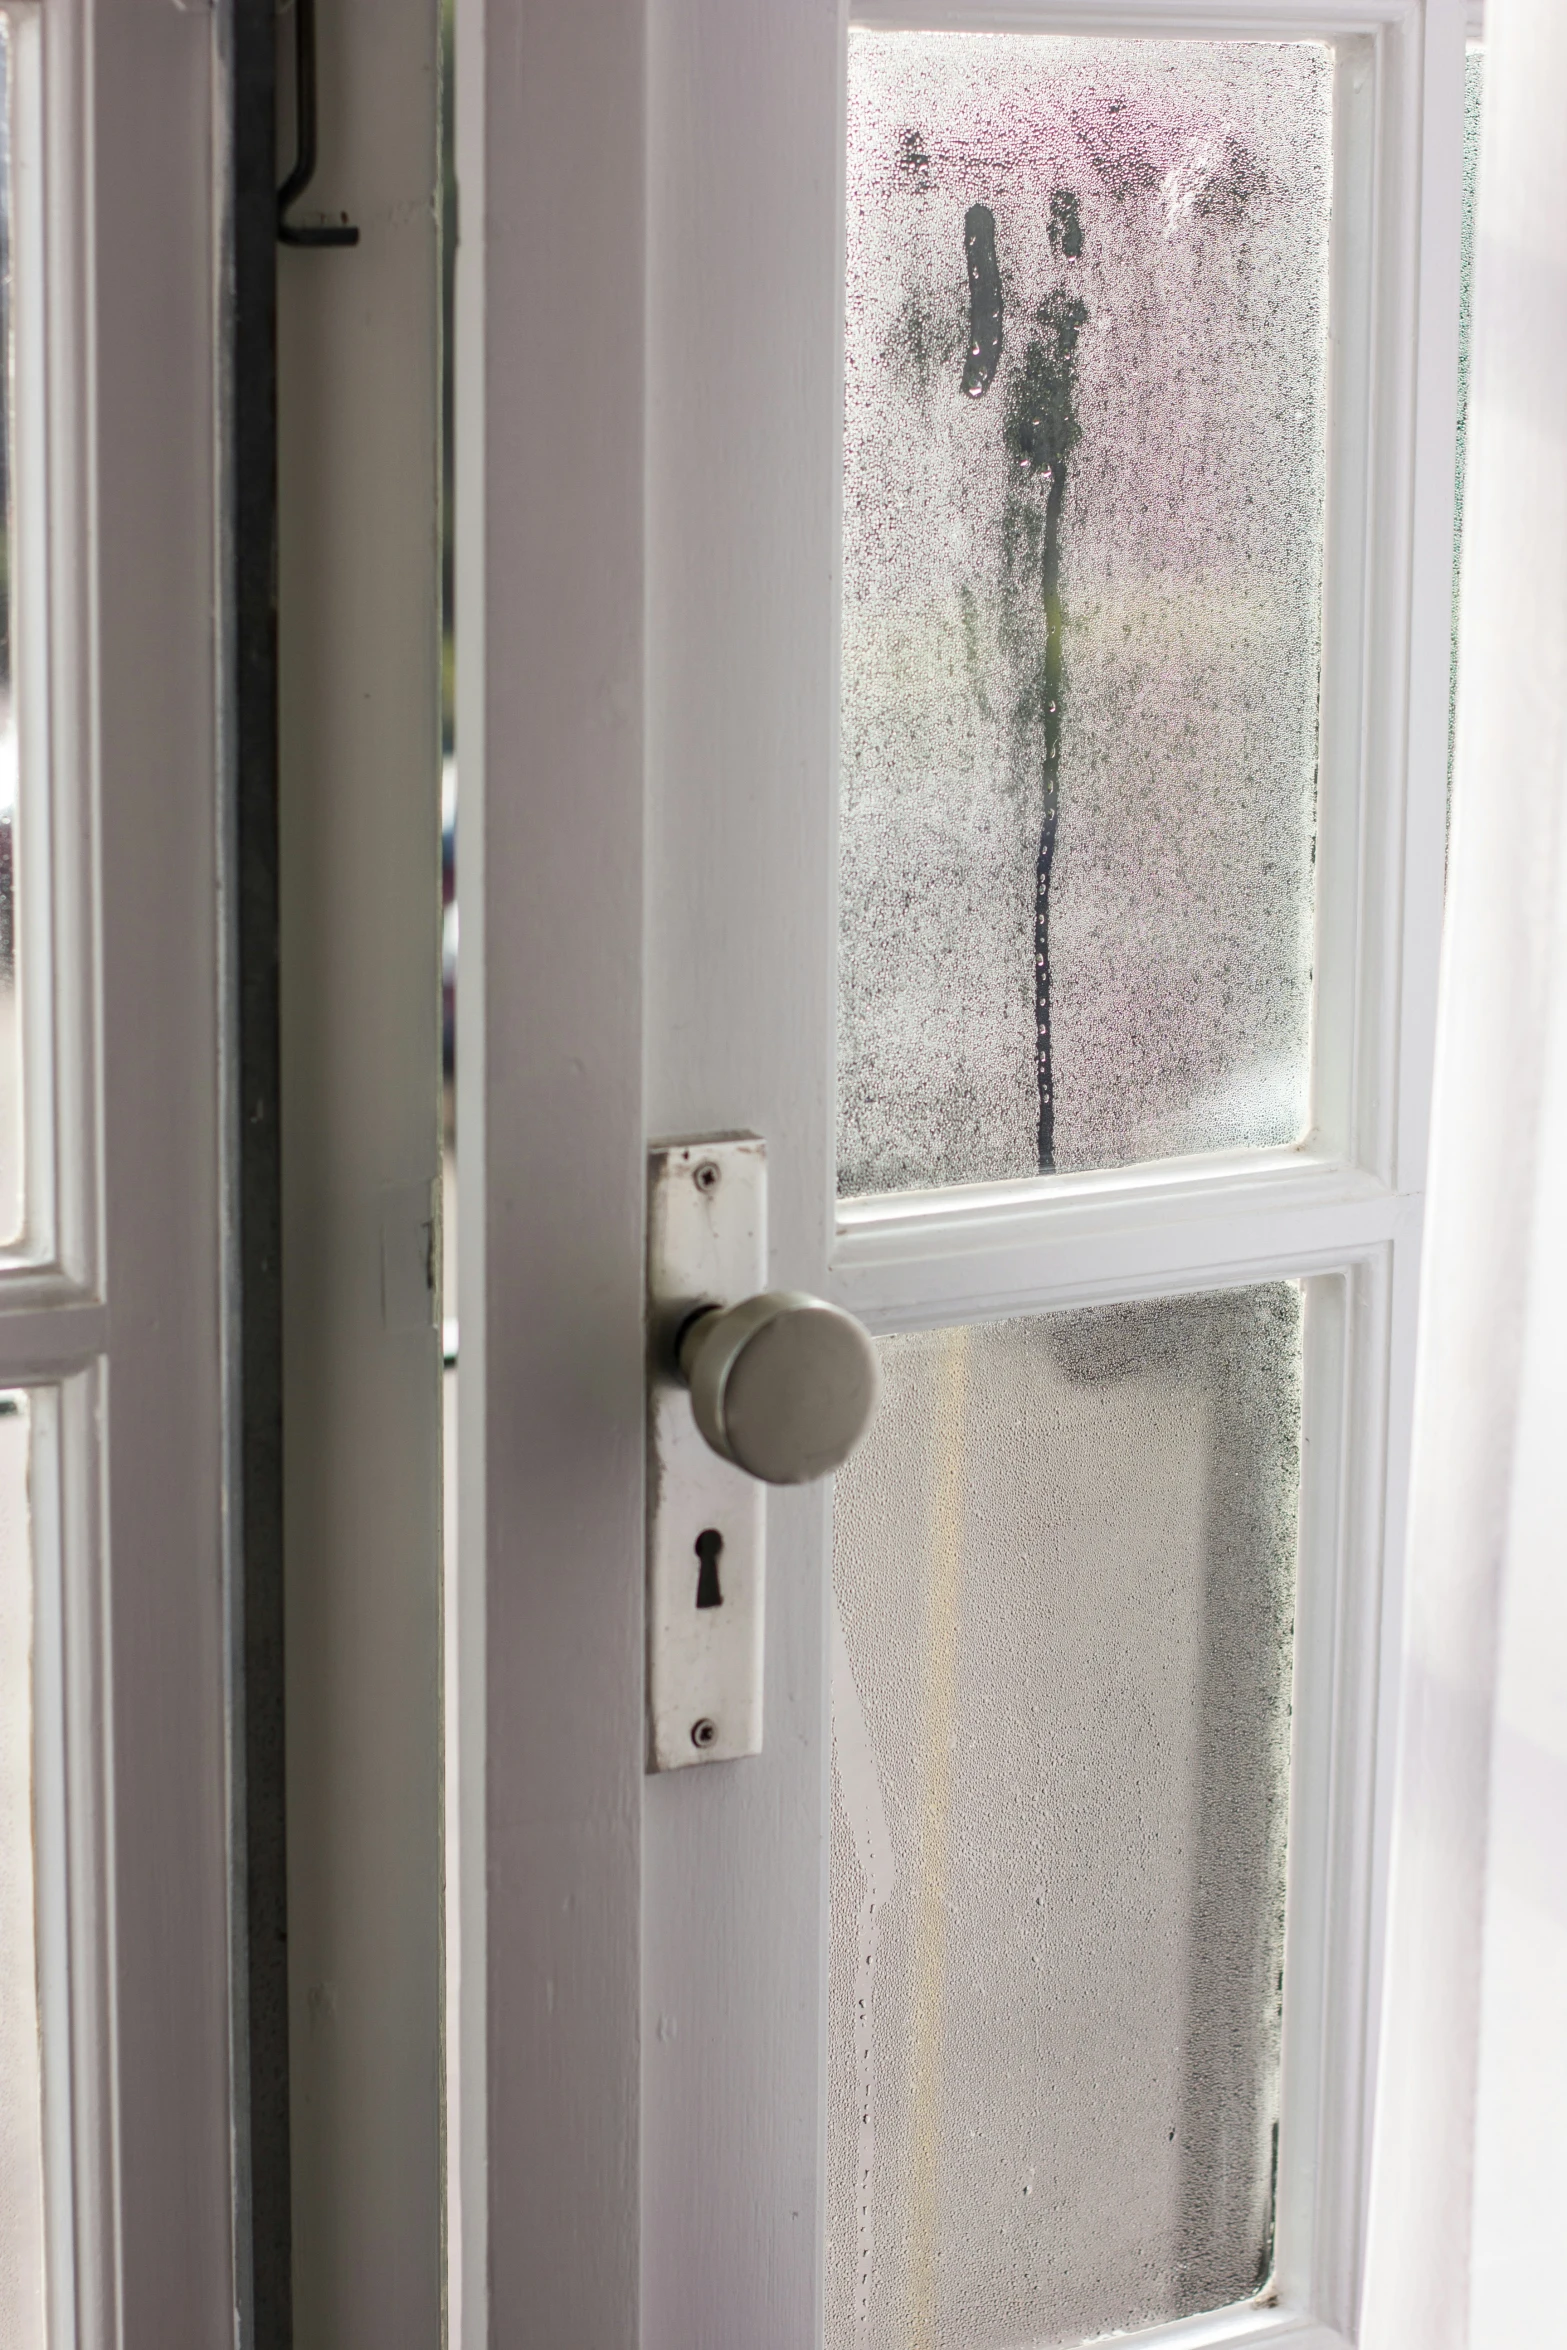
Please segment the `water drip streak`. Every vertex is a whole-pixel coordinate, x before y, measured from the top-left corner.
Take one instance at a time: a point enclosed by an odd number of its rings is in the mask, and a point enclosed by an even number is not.
[[[1001,353],[1003,336],[1003,294],[995,247],[995,218],[989,207],[979,203],[968,208],[964,226],[964,249],[970,300],[970,326],[962,385],[965,396],[980,399],[991,385]]]
[[[1037,506],[1013,492],[1003,526],[1004,545],[1039,549],[1038,588],[1045,622],[1042,656],[1025,683],[1015,706],[1014,724],[1023,738],[1039,744],[1041,755],[1041,830],[1037,857],[1034,938],[1035,1049],[1038,1090],[1038,1163],[1041,1174],[1054,1172],[1055,1081],[1052,1052],[1049,929],[1050,892],[1059,818],[1059,770],[1064,677],[1062,646],[1061,529],[1069,456],[1081,435],[1075,408],[1075,360],[1078,337],[1088,315],[1082,301],[1055,291],[1038,307],[1036,328],[1009,391],[1005,439],[1019,474],[1045,489],[1042,531]]]
[[[1043,755],[1041,830],[1036,866],[1035,952],[1035,1003],[1038,1093],[1038,1163],[1041,1174],[1055,1171],[1054,1136],[1055,1095],[1051,1027],[1051,984],[1049,930],[1050,891],[1059,819],[1059,763],[1063,688],[1061,640],[1060,557],[1060,518],[1066,471],[1064,457],[1054,465],[1047,500],[1045,542],[1042,566],[1046,623],[1044,672]]]

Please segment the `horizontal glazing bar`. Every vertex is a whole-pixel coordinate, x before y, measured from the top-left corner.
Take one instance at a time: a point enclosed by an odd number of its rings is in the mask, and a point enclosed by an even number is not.
[[[0,1385],[26,1383],[84,1367],[108,1350],[110,1325],[109,1311],[100,1303],[74,1300],[57,1304],[41,1303],[35,1298],[15,1299],[0,1281]]]
[[[1361,1168],[1310,1148],[1282,1148],[1170,1159],[1107,1170],[839,1199],[836,1214],[839,1251],[863,1235],[950,1224],[966,1229],[978,1219],[1025,1216],[1061,1220],[1095,1209],[1180,1212],[1185,1203],[1205,1213],[1218,1196],[1227,1202],[1254,1195],[1275,1204],[1316,1203],[1328,1198],[1367,1203],[1390,1196],[1381,1179]]]
[[[1417,1196],[1400,1197],[1353,1169],[1297,1165],[1293,1171],[1238,1174],[1207,1182],[1164,1175],[1158,1183],[1091,1185],[1063,1197],[1052,1187],[998,1187],[855,1210],[841,1219],[830,1272],[831,1295],[879,1332],[1039,1305],[1081,1303],[1327,1270],[1360,1261],[1389,1242],[1417,1244],[1423,1204]]]
[[[1417,0],[1314,0],[1314,4],[1294,5],[1291,0],[1207,0],[1207,5],[1161,5],[1161,0],[1104,8],[1089,0],[972,0],[854,0],[850,13],[851,25],[887,29],[980,31],[992,29],[1095,36],[1176,39],[1248,38],[1318,40],[1374,34],[1382,27],[1404,23],[1417,13]]]

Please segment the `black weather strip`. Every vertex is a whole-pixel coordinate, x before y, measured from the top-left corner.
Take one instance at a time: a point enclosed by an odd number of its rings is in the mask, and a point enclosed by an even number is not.
[[[223,0],[218,17],[226,124],[226,215],[221,345],[226,673],[223,770],[228,1247],[226,1291],[227,1587],[230,1668],[231,2044],[233,2083],[235,2301],[239,2350],[292,2350],[284,1672],[276,537],[276,259],[278,218],[275,116],[276,0]]]

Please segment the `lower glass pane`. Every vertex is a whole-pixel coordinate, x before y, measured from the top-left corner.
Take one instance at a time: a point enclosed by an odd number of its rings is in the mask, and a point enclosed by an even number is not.
[[[1301,1293],[1285,1283],[881,1340],[883,1406],[863,1450],[838,1477],[836,1512],[827,2340],[834,2350],[988,2350],[1067,2342],[1227,2305],[1258,2291],[1271,2270],[1301,1398]]]
[[[31,1418],[26,1394],[0,1393],[0,2341],[19,2350],[38,2350],[45,2340],[45,2292],[41,2077],[34,1857],[32,1664],[34,1586],[29,1489]]]

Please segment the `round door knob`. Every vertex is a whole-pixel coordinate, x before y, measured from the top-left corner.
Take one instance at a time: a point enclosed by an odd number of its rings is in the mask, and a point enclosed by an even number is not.
[[[696,1424],[711,1448],[758,1479],[775,1484],[802,1484],[830,1474],[847,1458],[867,1429],[875,1409],[880,1375],[872,1342],[860,1324],[843,1310],[803,1293],[778,1291],[759,1294],[729,1308],[710,1308],[692,1319],[680,1337],[679,1364],[689,1385]]]

